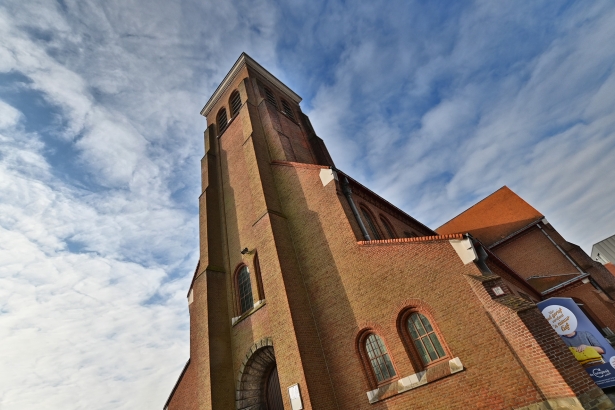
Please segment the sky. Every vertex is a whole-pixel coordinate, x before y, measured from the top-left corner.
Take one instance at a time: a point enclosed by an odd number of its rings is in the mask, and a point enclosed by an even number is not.
[[[198,259],[198,202],[205,119],[198,114],[228,70],[244,50],[303,98],[302,108],[329,149],[337,167],[434,229],[505,184],[544,214],[564,237],[589,252],[592,244],[615,234],[615,3],[608,1],[373,1],[367,2],[300,0],[284,3],[266,0],[215,1],[106,0],[3,0],[0,4],[0,341],[0,410],[47,409],[161,409],[189,355],[186,293]]]

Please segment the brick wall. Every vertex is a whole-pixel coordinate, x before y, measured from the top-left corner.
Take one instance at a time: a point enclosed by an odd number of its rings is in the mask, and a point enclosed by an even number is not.
[[[554,245],[542,234],[538,228],[532,227],[523,233],[512,239],[492,249],[501,259],[524,278],[536,275],[548,275],[570,273],[578,273],[578,271]]]

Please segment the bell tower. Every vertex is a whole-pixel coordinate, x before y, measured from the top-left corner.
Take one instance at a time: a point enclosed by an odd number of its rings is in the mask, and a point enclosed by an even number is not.
[[[326,148],[299,107],[300,97],[244,53],[239,58],[200,113],[207,118],[208,127],[205,132],[205,155],[201,162],[202,192],[200,199],[200,259],[189,294],[191,335],[190,367],[195,379],[198,409],[266,409],[286,408],[323,409],[336,408],[334,396],[302,274],[279,196],[284,190],[272,171],[272,164],[298,163],[324,168],[333,165]]]

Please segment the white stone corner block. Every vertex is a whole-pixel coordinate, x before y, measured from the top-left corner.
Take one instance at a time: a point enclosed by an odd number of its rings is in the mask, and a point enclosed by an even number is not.
[[[464,264],[465,265],[478,259],[476,252],[469,238],[462,239],[456,239],[448,240]]]
[[[303,410],[303,406],[302,401],[300,389],[298,384],[295,384],[289,387],[288,386],[289,397],[291,402],[291,406],[292,410]]]
[[[240,316],[236,317],[233,317],[232,320],[232,325],[233,325],[239,320]]]
[[[192,304],[194,299],[193,296],[193,289],[190,289],[188,296],[188,303],[190,306],[191,302]]]
[[[549,223],[547,219],[545,218],[543,218],[541,222],[545,225],[549,225]]]
[[[333,180],[337,180],[337,174],[333,169],[327,168],[323,169],[321,169],[319,175],[322,182],[323,186],[325,186],[330,182]]]
[[[369,403],[373,403],[377,401],[378,401],[378,389],[374,389],[376,390],[369,391],[366,393],[368,398]]]
[[[449,366],[452,374],[462,371],[464,369],[463,365],[458,357],[452,358],[454,359],[449,360]]]

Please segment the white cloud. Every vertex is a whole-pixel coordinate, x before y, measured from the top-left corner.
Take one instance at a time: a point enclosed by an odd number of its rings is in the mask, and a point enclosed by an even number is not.
[[[435,3],[404,2],[370,3],[350,8],[340,2],[296,4],[292,7],[263,0],[247,3],[107,1],[103,2],[65,0],[57,3],[10,1],[0,6],[0,76],[21,75],[19,87],[7,87],[0,103],[0,332],[7,355],[0,356],[0,367],[11,370],[0,377],[0,405],[3,409],[46,408],[161,408],[188,355],[187,314],[185,295],[198,255],[196,210],[204,121],[197,113],[241,52],[246,51],[302,95],[317,133],[325,140],[338,166],[433,227],[506,183],[546,215],[567,238],[584,246],[614,233],[614,192],[605,188],[613,177],[615,80],[612,74],[615,15],[610,3],[578,4],[565,11],[540,3],[521,3],[508,7],[485,1],[439,8]],[[8,94],[19,88],[29,101]]]

